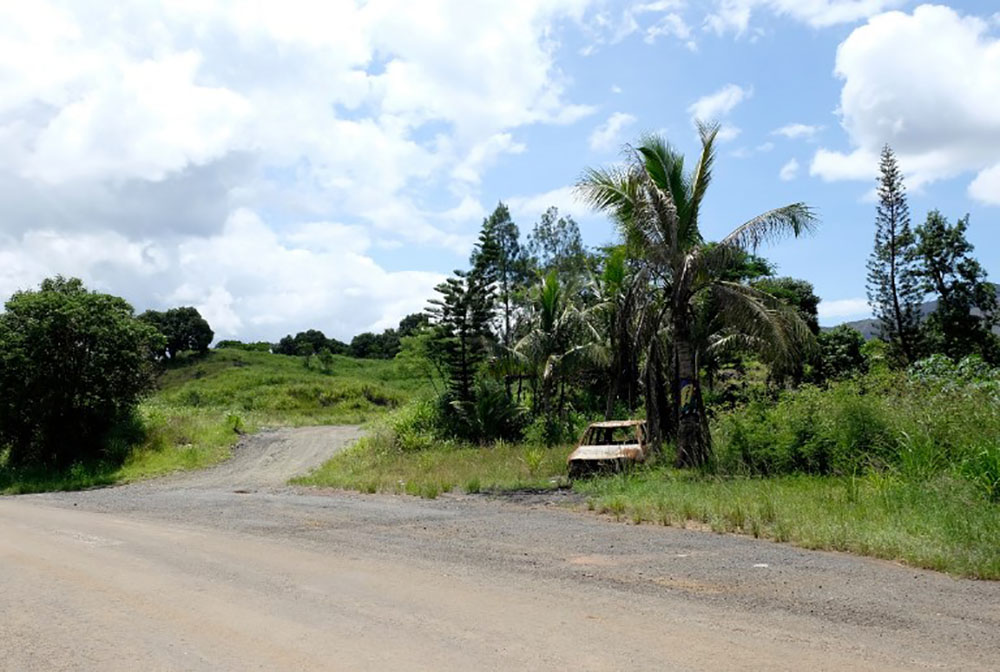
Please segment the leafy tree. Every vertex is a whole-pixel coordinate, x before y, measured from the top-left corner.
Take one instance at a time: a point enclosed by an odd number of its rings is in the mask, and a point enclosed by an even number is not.
[[[459,409],[468,408],[475,400],[475,377],[479,367],[486,361],[492,336],[489,328],[493,298],[489,287],[478,274],[456,271],[453,276],[435,288],[441,298],[432,299],[428,311],[435,337],[430,345],[431,355],[439,367],[447,374],[449,396]]]
[[[139,319],[155,327],[165,338],[165,345],[160,357],[166,356],[173,360],[181,351],[193,351],[203,354],[207,352],[214,337],[214,333],[207,322],[194,307],[180,307],[170,309],[164,312],[149,310],[140,315]]]
[[[247,343],[237,340],[221,340],[216,343],[215,349],[235,349],[258,352],[269,352],[273,349],[273,344],[264,341]]]
[[[814,217],[807,205],[797,203],[766,212],[740,226],[714,246],[705,245],[699,227],[700,208],[711,178],[718,125],[699,125],[703,151],[692,173],[685,172],[683,157],[658,136],[647,136],[638,147],[630,149],[625,164],[607,169],[589,169],[578,186],[582,195],[597,209],[610,213],[622,229],[625,239],[647,270],[658,299],[649,302],[646,335],[647,359],[660,360],[651,373],[659,377],[658,368],[669,361],[674,414],[677,419],[677,463],[687,466],[704,464],[710,455],[710,437],[701,393],[699,351],[694,330],[697,307],[709,296],[715,307],[718,326],[713,342],[720,348],[732,343],[764,353],[771,361],[797,361],[803,357],[812,338],[808,329],[796,313],[766,292],[725,279],[746,252],[784,232],[796,235],[813,227]],[[646,388],[647,419],[662,412],[656,400],[661,393],[660,378],[650,377]],[[664,339],[669,337],[669,360],[663,357]],[[656,424],[651,423],[651,435],[659,442]]]
[[[577,223],[569,216],[560,216],[557,207],[550,207],[535,225],[527,240],[527,250],[529,257],[542,275],[554,270],[562,277],[574,277],[586,272],[588,258]]]
[[[373,359],[390,359],[398,353],[400,348],[400,340],[397,331],[393,329],[388,329],[378,335],[372,332],[365,332],[354,337],[349,347],[348,353],[351,357]]]
[[[318,354],[325,347],[329,347],[329,340],[322,331],[314,329],[310,329],[303,332],[299,332],[294,339],[295,347],[298,355]]]
[[[946,354],[956,360],[970,354],[978,354],[991,361],[997,358],[997,344],[991,330],[997,320],[997,287],[987,281],[987,274],[979,262],[971,256],[974,249],[966,237],[969,220],[968,214],[953,225],[935,209],[928,214],[926,222],[917,229],[916,257],[919,263],[917,274],[922,281],[921,290],[937,294],[937,307],[924,326],[929,350]]]
[[[861,332],[846,325],[841,325],[836,328],[821,332],[817,337],[818,351],[815,367],[816,378],[820,380],[840,379],[863,373],[867,370],[867,362],[864,352],[865,340]]]
[[[400,338],[412,336],[429,325],[428,318],[425,313],[420,312],[407,315],[402,318],[398,326],[397,333]]]
[[[879,204],[877,210],[873,251],[868,262],[867,289],[868,301],[880,325],[882,338],[898,346],[907,362],[913,361],[917,351],[920,315],[919,309],[923,296],[916,270],[914,254],[915,239],[910,227],[910,219],[902,176],[893,152],[887,144],[882,151],[878,184]]]
[[[273,346],[273,353],[294,356],[301,356],[318,355],[323,349],[327,349],[333,354],[346,354],[348,350],[347,345],[335,339],[328,339],[322,331],[311,329],[303,332],[298,332],[295,336],[287,335]]]
[[[165,339],[155,328],[134,318],[133,308],[119,297],[87,291],[80,280],[57,277],[43,281],[38,291],[18,291],[6,304],[6,312],[0,315],[0,446],[8,447],[10,464],[63,466],[104,455],[103,439],[108,431],[132,412],[139,399],[151,388],[155,379],[151,354],[163,347]]]
[[[294,337],[290,335],[285,335],[279,342],[274,345],[273,351],[275,354],[290,355],[297,355],[298,353]]]

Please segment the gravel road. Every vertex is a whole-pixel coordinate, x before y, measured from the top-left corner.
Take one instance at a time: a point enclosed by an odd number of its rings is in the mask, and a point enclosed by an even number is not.
[[[1000,583],[969,581],[844,554],[811,552],[749,538],[613,522],[569,507],[561,495],[513,500],[447,495],[436,500],[298,489],[282,485],[288,477],[313,467],[357,435],[357,428],[310,428],[266,433],[245,440],[232,461],[208,471],[117,488],[0,499],[0,670],[372,670],[376,669],[789,670],[1000,669]]]

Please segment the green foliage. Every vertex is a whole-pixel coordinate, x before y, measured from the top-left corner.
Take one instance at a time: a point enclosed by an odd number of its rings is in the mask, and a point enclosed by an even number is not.
[[[675,434],[678,462],[690,466],[702,466],[710,457],[711,441],[701,389],[701,362],[716,361],[736,350],[753,351],[778,371],[795,371],[810,349],[812,337],[803,321],[787,306],[769,293],[731,279],[747,271],[748,256],[763,242],[785,234],[798,235],[812,229],[816,219],[810,208],[801,202],[770,210],[740,225],[717,244],[706,244],[699,227],[700,208],[711,180],[719,125],[698,123],[702,149],[697,163],[689,173],[684,166],[684,157],[658,135],[646,136],[630,151],[624,165],[588,170],[577,186],[585,201],[613,217],[623,236],[625,246],[648,279],[642,294],[640,328],[632,330],[641,344],[646,412],[651,441],[656,445]]]
[[[820,300],[816,295],[812,284],[804,280],[788,277],[780,277],[776,278],[764,278],[751,282],[752,286],[776,298],[791,307],[795,308],[803,322],[807,325],[813,334],[819,334],[818,315],[818,307]]]
[[[323,349],[327,349],[334,354],[345,354],[349,351],[347,345],[335,339],[328,339],[322,331],[313,329],[297,333],[294,337],[290,335],[283,337],[273,348],[274,354],[306,356],[319,354]]]
[[[135,319],[130,305],[120,298],[86,290],[80,280],[58,277],[43,281],[39,290],[17,292],[6,304],[6,312],[0,315],[0,446],[6,446],[9,465],[44,465],[67,466],[77,461],[107,457],[105,438],[116,424],[127,421],[141,397],[153,386],[152,353],[162,347],[163,339],[154,328]],[[113,451],[118,456],[121,447],[115,445]]]
[[[495,288],[494,297],[495,307],[499,315],[497,341],[509,349],[513,344],[517,305],[530,278],[530,263],[525,250],[520,244],[518,227],[511,219],[507,206],[501,202],[490,216],[483,221],[479,239],[470,258],[470,264],[474,273]]]
[[[575,293],[560,283],[557,273],[553,270],[544,277],[533,292],[528,321],[532,329],[515,345],[515,352],[532,374],[532,379],[537,385],[534,391],[535,412],[541,414],[550,427],[557,425],[565,419],[566,403],[566,388],[574,383],[574,376],[590,366],[603,367],[606,363],[606,353],[595,324],[596,318],[594,309],[582,308],[573,300]]]
[[[569,216],[560,216],[557,207],[550,207],[535,225],[527,240],[527,250],[532,264],[540,276],[554,271],[560,276],[572,279],[578,278],[588,271],[588,258],[577,223]]]
[[[817,337],[818,355],[814,367],[816,380],[835,380],[853,377],[865,373],[868,365],[864,353],[865,341],[863,335],[858,331],[846,325],[841,325],[833,329],[821,332]]]
[[[490,329],[493,296],[490,285],[480,274],[456,271],[454,275],[435,288],[441,298],[431,300],[428,312],[432,320],[434,337],[430,343],[430,356],[438,368],[445,372],[450,400],[461,406],[469,406],[475,402],[475,377],[481,365],[486,361],[492,336]]]
[[[1000,443],[1000,374],[972,357],[957,366],[942,356],[916,363],[907,374],[871,374],[861,379],[832,383],[828,389],[809,387],[786,394],[773,404],[761,400],[719,419],[716,464],[720,473],[767,475],[798,473],[846,475],[873,472],[895,474],[907,480],[925,480],[945,474],[976,479],[973,474],[985,474],[983,483],[989,483],[990,461]]]
[[[273,346],[271,343],[262,341],[258,342],[245,343],[240,340],[220,340],[215,344],[215,349],[234,349],[258,352],[270,352]]]
[[[387,329],[379,334],[367,332],[356,335],[351,342],[347,354],[355,358],[370,359],[392,359],[400,350],[400,337],[395,329]]]
[[[997,287],[986,281],[986,273],[978,261],[971,256],[974,249],[965,237],[969,222],[968,215],[952,226],[941,213],[935,210],[928,214],[926,222],[917,229],[919,240],[915,250],[923,291],[937,294],[937,308],[923,326],[924,350],[929,353],[942,353],[956,359],[972,354],[978,354],[996,363],[1000,363],[1000,346],[991,331],[997,320]]]
[[[986,444],[970,452],[967,458],[960,464],[959,473],[971,483],[991,502],[1000,503],[1000,443],[995,442],[991,444]]]
[[[550,489],[565,483],[567,447],[561,446],[549,448],[540,445],[524,445],[502,441],[485,445],[435,437],[435,404],[419,402],[400,409],[381,421],[350,449],[342,451],[310,475],[295,480],[299,484],[356,489],[365,492],[387,492],[429,497],[460,488],[470,493],[485,491],[520,489]]]
[[[867,288],[868,300],[880,325],[882,338],[899,346],[905,361],[909,362],[915,359],[919,337],[919,309],[923,296],[915,262],[915,238],[911,230],[909,213],[902,176],[893,152],[887,144],[882,151],[878,184],[879,202],[875,226],[874,247],[868,263]]]
[[[180,307],[161,312],[149,310],[140,315],[138,319],[155,327],[166,338],[160,355],[174,359],[180,352],[191,351],[203,354],[207,352],[215,333],[194,307]]]

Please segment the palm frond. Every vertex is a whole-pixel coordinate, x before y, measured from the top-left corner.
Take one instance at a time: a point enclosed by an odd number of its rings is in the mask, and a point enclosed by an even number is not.
[[[742,334],[746,343],[768,362],[781,365],[791,364],[802,360],[815,346],[814,337],[795,309],[788,306],[769,294],[751,287],[737,283],[721,282],[710,287],[720,319],[727,333]]]
[[[587,168],[574,187],[575,192],[583,201],[596,210],[609,214],[621,224],[631,221],[637,198],[635,182],[632,178],[632,172],[620,165],[606,168]]]
[[[697,234],[700,240],[698,224],[698,218],[701,204],[712,178],[712,168],[715,158],[714,144],[721,126],[717,123],[709,123],[698,121],[698,128],[699,134],[702,144],[702,152],[690,182],[691,193],[687,207],[681,219],[685,230],[682,234],[689,239],[692,234]]]
[[[720,246],[732,246],[747,250],[754,250],[761,244],[781,237],[790,233],[796,237],[814,229],[818,221],[813,210],[803,203],[794,203],[762,213],[737,228],[719,242]]]

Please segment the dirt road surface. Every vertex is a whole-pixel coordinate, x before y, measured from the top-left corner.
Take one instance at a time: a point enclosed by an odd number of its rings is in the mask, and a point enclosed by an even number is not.
[[[995,670],[1000,668],[1000,584],[968,581],[843,554],[810,552],[748,538],[616,523],[559,505],[559,496],[514,501],[452,495],[435,500],[305,490],[282,486],[285,479],[320,462],[358,434],[354,428],[317,428],[267,433],[245,441],[230,463],[199,473],[106,490],[0,499],[0,670],[529,670],[883,670],[916,669]]]

